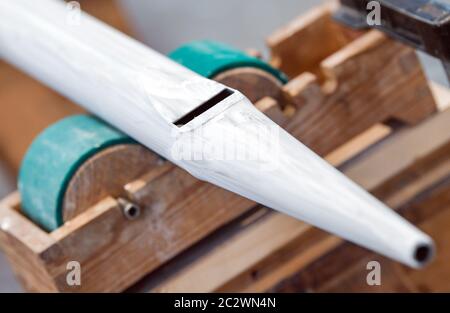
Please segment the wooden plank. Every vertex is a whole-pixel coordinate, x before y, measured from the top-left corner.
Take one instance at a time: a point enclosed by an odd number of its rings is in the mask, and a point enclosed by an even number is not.
[[[106,199],[68,222],[49,235],[58,244],[38,252],[40,256],[47,255],[43,262],[58,290],[87,291],[101,290],[106,291],[120,291],[172,258],[205,236],[234,219],[253,206],[252,202],[236,195],[197,180],[179,168],[171,165],[162,172],[166,175],[148,175],[153,180],[144,182],[137,180],[135,184],[127,184],[127,191],[132,199],[141,205],[142,210],[140,218],[134,221],[127,220],[114,199]],[[83,284],[78,288],[70,288],[65,282],[65,264],[72,259],[81,263],[83,271]],[[41,231],[27,219],[20,215],[23,223],[21,232]],[[40,285],[33,285],[35,279],[29,279],[26,285],[29,290],[40,290]],[[26,271],[32,276],[33,271],[22,267],[22,271]],[[3,212],[6,218],[12,212],[8,211]],[[9,245],[9,241],[2,240],[2,245]],[[160,173],[159,166],[154,170]],[[217,210],[210,210],[212,205]],[[108,262],[111,258],[117,261]],[[116,260],[127,260],[122,263]],[[33,241],[27,244],[34,245]]]
[[[20,203],[20,195],[16,192],[11,195],[0,203],[0,241],[4,250],[15,273],[26,290],[35,291],[56,291],[56,287],[46,269],[46,264],[44,260],[46,256],[44,252],[54,245],[55,241],[26,218],[17,210],[17,204]]]
[[[304,72],[310,72],[316,74],[320,74],[320,63],[327,57],[342,48],[361,34],[334,22],[330,14],[336,7],[336,2],[329,2],[321,6],[316,7],[307,13],[298,17],[284,27],[280,28],[267,38],[267,43],[271,51],[272,60],[271,64],[280,69],[292,78]]]
[[[281,283],[273,289],[282,292],[308,290],[314,290],[320,292],[396,292],[400,291],[417,292],[447,292],[449,288],[448,276],[450,255],[445,247],[447,247],[450,239],[450,235],[448,231],[448,225],[450,218],[450,179],[431,190],[415,203],[410,204],[407,215],[436,240],[438,254],[436,260],[426,268],[420,271],[412,270],[392,261],[350,244],[342,244],[321,257],[313,264],[304,268],[292,278]],[[381,264],[381,286],[369,286],[366,282],[367,271],[366,266],[368,262],[375,260]],[[338,257],[347,257],[345,266],[340,262],[336,262]],[[327,271],[320,271],[321,268],[332,269]]]
[[[366,188],[373,191],[380,183],[410,167],[420,158],[428,155],[431,151],[435,151],[440,147],[446,144],[449,140],[448,135],[450,132],[450,123],[448,123],[450,117],[450,113],[447,109],[446,111],[413,128],[400,131],[396,135],[396,140],[399,144],[394,145],[387,141],[377,147],[378,153],[371,154],[357,164],[351,166],[346,172],[351,178],[358,176],[362,172],[367,174],[361,178],[360,183]],[[444,94],[437,85],[433,89],[437,95],[443,97],[438,101],[440,109],[445,109],[444,103],[450,104],[450,91]],[[381,168],[385,169],[382,171],[378,170]]]
[[[267,273],[273,270],[271,265],[275,260],[288,262],[292,262],[296,252],[310,250],[309,257],[313,258],[319,248],[316,244],[318,238],[323,238],[325,234],[293,219],[281,214],[270,214],[270,216],[256,223],[249,228],[237,234],[234,239],[226,242],[206,257],[202,256],[200,260],[189,265],[188,270],[184,269],[173,277],[154,286],[149,290],[157,292],[237,292],[249,291],[244,287],[257,280],[261,284],[267,284]],[[288,243],[290,248],[278,254],[274,254],[274,247],[285,247]],[[284,228],[283,232],[273,232],[261,231],[273,228],[279,229]],[[230,274],[239,276],[239,279],[230,279]],[[307,258],[303,258],[300,262],[307,263]],[[262,260],[262,263],[254,263],[255,260]],[[262,238],[266,244],[258,243]],[[333,242],[327,242],[326,245],[333,245]],[[197,283],[192,284],[193,277]]]

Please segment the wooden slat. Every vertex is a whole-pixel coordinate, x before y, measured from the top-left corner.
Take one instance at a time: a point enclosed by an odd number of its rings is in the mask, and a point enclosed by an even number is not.
[[[304,72],[308,72],[320,74],[319,65],[328,56],[342,48],[361,34],[347,28],[340,26],[340,24],[334,22],[330,14],[336,7],[336,2],[332,3],[330,2],[313,9],[309,12],[295,19],[286,26],[281,28],[268,37],[267,43],[271,50],[272,58],[272,64],[282,70],[292,78]]]
[[[16,192],[11,195],[0,203],[0,242],[3,242],[2,247],[7,255],[9,260],[16,275],[27,290],[34,291],[42,290],[49,291],[56,291],[56,287],[46,269],[45,262],[40,255],[46,256],[44,252],[54,245],[55,241],[26,218],[17,210],[17,206],[20,202],[20,195]]]
[[[407,216],[435,239],[437,248],[437,256],[435,261],[427,267],[419,271],[411,269],[355,246],[347,243],[339,245],[335,248],[319,258],[311,265],[303,268],[295,275],[272,289],[280,292],[310,290],[322,292],[413,292],[447,292],[450,287],[447,277],[448,277],[450,256],[446,248],[449,243],[450,238],[447,225],[450,221],[450,179],[447,180],[426,193],[415,203],[410,204],[407,211]],[[366,282],[367,273],[366,266],[368,262],[374,260],[381,264],[381,286],[368,286]],[[336,261],[340,258],[345,258],[345,263]],[[329,270],[321,271],[322,267]]]

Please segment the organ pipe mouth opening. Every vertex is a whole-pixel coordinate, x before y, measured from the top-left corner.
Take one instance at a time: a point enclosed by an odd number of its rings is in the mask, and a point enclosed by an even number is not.
[[[188,123],[198,116],[199,116],[213,107],[232,95],[234,92],[233,90],[226,88],[202,104],[186,114],[174,122],[172,123],[176,125],[176,126],[181,127],[186,124]]]
[[[425,244],[420,244],[416,246],[414,253],[414,258],[416,262],[417,262],[419,267],[422,267],[426,265],[432,261],[434,257],[435,251],[434,245],[430,243],[423,243]]]

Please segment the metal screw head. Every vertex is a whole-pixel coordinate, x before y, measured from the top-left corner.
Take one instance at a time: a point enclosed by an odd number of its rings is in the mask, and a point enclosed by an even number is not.
[[[139,217],[141,212],[141,208],[137,205],[128,200],[123,198],[118,198],[118,202],[122,209],[122,211],[125,217],[130,220],[134,220],[138,218]]]

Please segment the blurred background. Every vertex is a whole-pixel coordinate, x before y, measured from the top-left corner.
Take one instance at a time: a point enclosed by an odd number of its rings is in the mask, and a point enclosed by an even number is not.
[[[167,53],[176,48],[181,44],[192,40],[203,39],[212,39],[222,41],[243,49],[252,48],[260,50],[267,58],[267,51],[265,47],[265,38],[275,30],[312,7],[321,3],[321,0],[229,0],[225,1],[197,0],[122,0],[114,2],[109,0],[80,1],[82,9],[100,17],[136,37],[160,52]],[[22,143],[18,144],[18,148],[14,151],[9,147],[8,133],[19,132],[21,125],[29,125],[33,133],[41,130],[43,124],[35,123],[31,116],[29,123],[24,119],[25,113],[19,116],[11,116],[10,120],[6,126],[7,132],[0,135],[0,199],[15,189],[15,179],[21,156],[32,138],[24,137]],[[7,83],[13,79],[21,80],[30,85],[35,83],[25,76],[11,69],[6,65],[0,62],[0,101],[5,101],[13,97],[17,97],[19,92],[8,87]],[[4,257],[0,251],[0,292],[10,292],[21,291]],[[433,79],[445,85],[445,76],[439,62],[427,56],[424,60],[429,76]],[[56,120],[70,112],[63,111],[58,113],[51,112],[50,120]],[[45,107],[51,96],[43,96],[41,100],[32,102]],[[51,95],[52,101],[66,102],[56,95]],[[44,93],[40,86],[31,85],[39,92]],[[20,95],[25,102],[27,95]],[[74,108],[70,113],[80,109]]]

